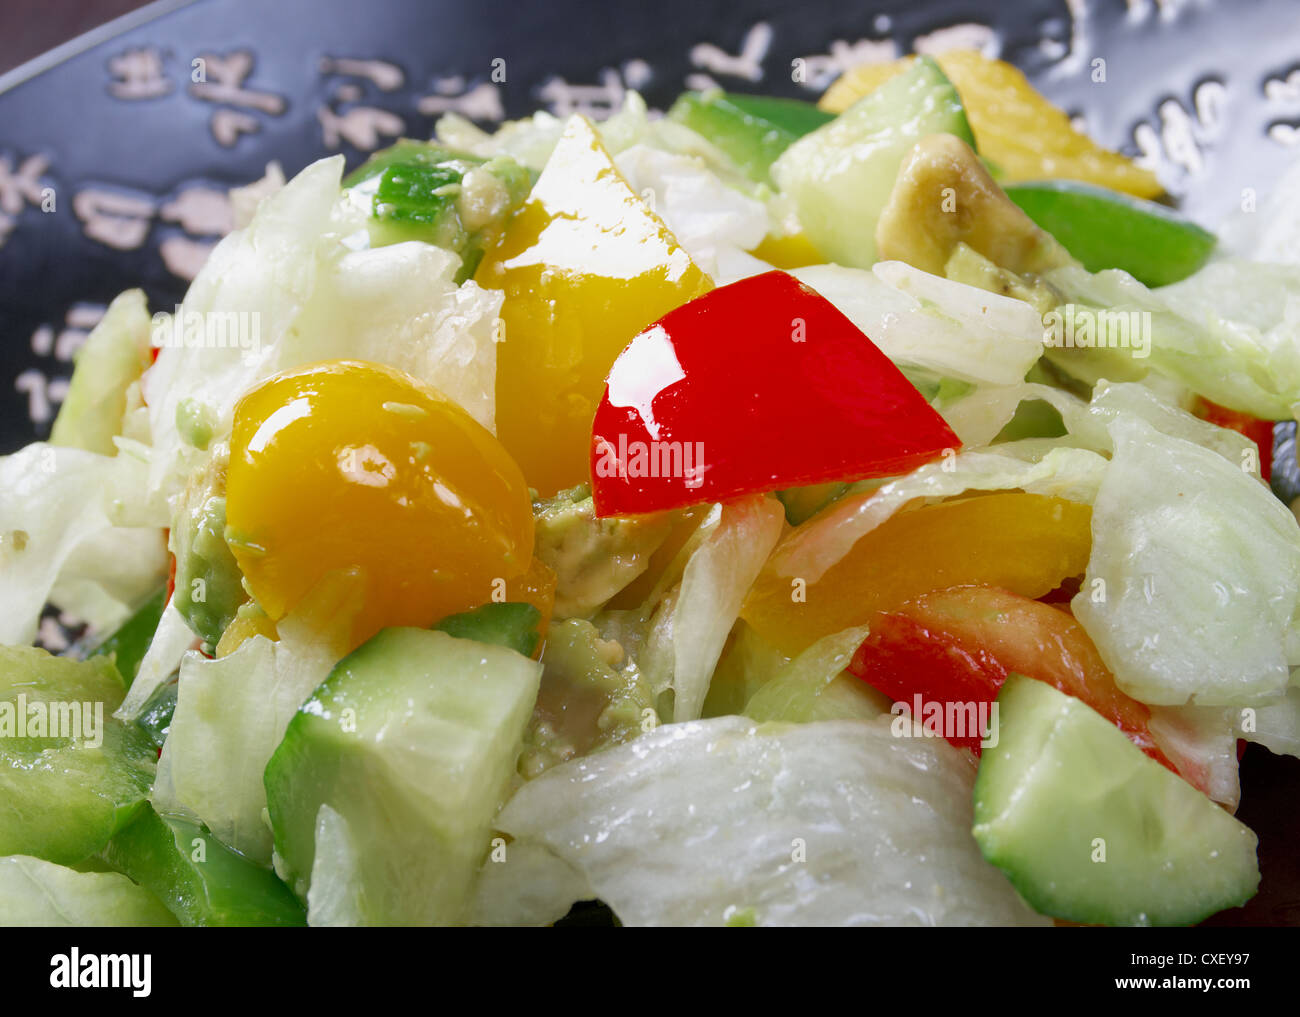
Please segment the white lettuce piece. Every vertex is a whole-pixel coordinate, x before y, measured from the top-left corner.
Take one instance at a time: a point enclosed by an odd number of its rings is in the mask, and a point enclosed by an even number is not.
[[[558,766],[525,786],[505,805],[496,826],[520,842],[541,844],[581,873],[597,897],[609,905],[625,925],[1048,925],[1022,902],[1003,875],[983,860],[971,835],[973,768],[961,752],[938,740],[895,738],[888,719],[761,725],[737,716],[662,726],[633,742]]]
[[[172,602],[167,602],[145,655],[142,659],[136,677],[121,704],[114,714],[120,720],[131,721],[137,718],[155,692],[177,672],[186,653],[199,644],[199,640]]]
[[[51,431],[50,444],[77,447],[108,456],[116,455],[113,438],[122,432],[123,419],[127,409],[127,390],[150,364],[150,319],[143,290],[135,289],[124,292],[113,300],[76,355],[76,365],[67,393]]]
[[[1036,311],[1024,302],[921,271],[900,261],[880,262],[870,271],[833,265],[820,265],[794,269],[791,273],[835,305],[895,363],[922,368],[961,381],[1002,385],[1018,384],[1043,353],[1044,326]]]
[[[124,875],[114,872],[83,872],[29,856],[13,855],[0,857],[0,926],[77,928],[96,927],[172,927],[179,923],[156,896]]]
[[[727,276],[736,271],[736,265],[748,265],[741,256],[759,244],[771,227],[766,205],[731,188],[699,159],[661,150],[639,142],[616,156],[615,163],[630,186],[661,217],[679,243],[703,271],[720,284],[735,280]],[[754,267],[765,267],[762,262],[751,258]]]
[[[552,924],[566,914],[576,902],[593,898],[593,894],[581,873],[542,844],[532,841],[519,841],[494,848],[480,873],[467,924],[482,926],[543,926]]]
[[[1281,699],[1261,701],[1256,705],[1235,710],[1232,715],[1237,736],[1264,746],[1273,753],[1300,757],[1300,686],[1292,685]]]
[[[307,924],[313,927],[361,927],[367,924],[361,893],[362,882],[359,856],[346,818],[326,803],[321,803],[316,820],[315,849],[307,898]]]
[[[1088,631],[1123,692],[1152,705],[1250,705],[1262,697],[1280,695],[1289,682],[1289,666],[1300,662],[1300,639],[1294,627],[1300,605],[1300,529],[1294,516],[1258,479],[1213,451],[1162,433],[1138,417],[1120,416],[1110,426],[1115,452],[1095,501],[1092,519],[1093,547],[1082,592],[1072,601],[1074,613]]]
[[[35,638],[42,609],[62,576],[69,580],[62,590],[71,605],[90,610],[98,617],[87,620],[110,623],[130,605],[115,599],[115,595],[134,597],[139,589],[161,581],[164,563],[153,546],[144,558],[131,557],[146,548],[138,529],[155,514],[143,498],[147,472],[143,462],[129,455],[105,456],[79,449],[34,443],[0,459],[0,617],[0,645],[26,645]]]
[[[1150,346],[1146,357],[1136,348],[1095,348],[1081,351],[1116,378],[1136,369],[1151,369],[1222,405],[1265,419],[1289,419],[1300,396],[1300,268],[1218,258],[1181,282],[1151,290],[1120,269],[1091,274],[1074,265],[1047,272],[1047,279],[1072,302],[1117,313],[1136,312]],[[1067,366],[1072,350],[1054,351],[1058,363]]]
[[[694,720],[700,716],[710,680],[744,600],[784,527],[784,509],[778,501],[768,496],[755,496],[722,505],[720,521],[690,557],[685,568],[668,627],[671,640],[674,720]]]
[[[159,812],[188,814],[202,821],[220,840],[256,862],[270,864],[272,853],[272,832],[262,817],[267,805],[263,773],[296,710],[328,674],[341,655],[328,640],[302,626],[292,616],[280,625],[278,641],[255,635],[225,657],[210,659],[188,652],[181,663],[177,701],[168,736],[160,757],[152,799]]]

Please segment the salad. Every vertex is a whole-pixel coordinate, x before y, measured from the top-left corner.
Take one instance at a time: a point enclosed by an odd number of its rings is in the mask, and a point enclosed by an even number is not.
[[[178,307],[150,310],[140,290],[121,294],[86,343],[49,439],[0,458],[0,917],[8,925],[545,925],[598,900],[624,925],[1187,925],[1250,900],[1260,883],[1255,834],[1236,818],[1240,746],[1300,756],[1300,526],[1272,469],[1274,424],[1300,409],[1300,170],[1213,234],[1177,215],[1150,172],[1082,136],[1010,66],[970,50],[851,70],[817,103],[718,92],[688,93],[658,116],[635,93],[605,122],[539,113],[490,133],[448,113],[431,141],[403,140],[347,174],[340,155],[234,192],[237,226],[216,248]],[[86,622],[87,636],[61,655],[34,645],[47,604]]]

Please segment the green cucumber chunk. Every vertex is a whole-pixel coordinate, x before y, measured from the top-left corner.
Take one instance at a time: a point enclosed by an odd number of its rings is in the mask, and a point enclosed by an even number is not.
[[[88,656],[105,656],[113,662],[127,689],[132,684],[155,633],[166,603],[166,588],[160,589],[124,621],[121,626],[90,651]]]
[[[489,850],[492,822],[510,786],[525,729],[538,694],[541,665],[506,647],[456,638],[444,632],[413,628],[383,630],[341,661],[297,712],[264,772],[278,868],[302,900],[336,900],[345,891],[355,903],[355,922],[394,925],[450,924],[465,920],[478,867]],[[319,817],[331,832],[318,860],[316,834]]]
[[[104,860],[158,897],[183,926],[304,926],[304,911],[286,886],[269,870],[257,865],[230,849],[200,825],[179,816],[161,816],[150,807],[111,840],[104,852]]]
[[[458,638],[507,647],[527,657],[533,656],[541,639],[538,627],[541,619],[541,613],[534,605],[521,602],[488,603],[472,610],[447,617],[435,625],[434,629]]]
[[[64,865],[74,865],[100,850],[143,807],[154,777],[157,752],[143,731],[112,718],[125,693],[121,676],[106,655],[82,661],[53,656],[40,648],[0,646],[0,855],[28,855]]]
[[[668,117],[690,128],[707,139],[732,160],[745,176],[757,183],[770,183],[770,166],[796,140],[834,119],[834,115],[820,110],[812,104],[795,100],[708,91],[683,93],[668,111]]]
[[[890,196],[905,155],[924,135],[949,132],[974,148],[974,140],[957,91],[932,58],[922,56],[906,70],[853,104],[835,119],[792,144],[771,166],[773,181],[793,200],[800,223],[811,242],[833,262],[867,269],[876,259],[875,233],[877,221]]]
[[[1251,899],[1259,883],[1255,834],[1199,791],[1136,748],[1126,736],[1087,705],[1040,681],[1012,674],[997,696],[999,743],[983,752],[974,791],[974,835],[986,859],[1003,871],[1027,902],[1041,913],[1081,923],[1116,925],[1188,925]]]
[[[1205,264],[1216,246],[1216,236],[1160,204],[1075,181],[1049,181],[1009,185],[1005,193],[1039,226],[1054,236],[1090,273],[1112,268],[1123,269],[1150,288],[1167,285],[1188,277]]]

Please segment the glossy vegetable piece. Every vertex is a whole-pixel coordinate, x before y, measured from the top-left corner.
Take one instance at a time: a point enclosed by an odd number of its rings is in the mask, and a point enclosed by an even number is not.
[[[111,659],[123,680],[125,687],[129,688],[149,647],[166,603],[166,590],[160,589],[137,609],[110,635],[89,652],[89,656],[106,656]]]
[[[953,49],[934,57],[959,93],[981,154],[994,166],[1002,183],[1053,178],[1075,179],[1150,199],[1163,191],[1154,174],[1121,155],[1100,146],[1075,129],[1068,116],[1037,92],[1018,68],[1004,61],[992,59],[975,50]],[[850,70],[833,83],[819,102],[821,109],[839,113],[908,68],[916,58],[908,57],[889,63],[863,65]]]
[[[474,278],[482,286],[505,290],[496,386],[497,434],[532,486],[544,497],[586,481],[591,421],[600,400],[605,376],[619,353],[640,330],[666,312],[711,288],[711,280],[693,263],[665,226],[624,181],[589,120],[572,117],[527,202],[509,225],[499,244],[487,253]]]
[[[752,588],[741,615],[766,639],[787,654],[798,653],[823,636],[863,623],[916,597],[948,586],[993,585],[1026,597],[1037,599],[1086,569],[1091,542],[1089,506],[1059,498],[1017,491],[967,497],[901,511],[857,541],[850,552],[813,584],[766,568]]]
[[[108,863],[154,893],[185,926],[305,926],[305,914],[287,887],[268,869],[257,866],[220,842],[206,828],[180,817],[159,815],[147,807],[138,818],[114,837],[103,854]]]
[[[508,647],[525,656],[532,656],[541,641],[538,625],[541,619],[541,612],[531,604],[518,602],[488,603],[470,611],[446,617],[433,628],[457,638]]]
[[[447,924],[464,921],[476,873],[489,851],[492,821],[510,788],[524,729],[537,697],[541,665],[501,645],[489,645],[423,629],[395,627],[384,630],[339,662],[295,715],[263,775],[281,868],[301,900],[353,897],[349,921],[362,924],[403,925]],[[333,810],[340,839],[331,843],[323,805]]]
[[[1156,287],[1176,282],[1192,274],[1206,262],[1216,245],[1216,236],[1161,205],[1088,184],[1065,180],[1009,185],[1005,192],[1034,222],[1054,236],[1090,273],[1112,268],[1124,269],[1147,286]]]
[[[81,661],[55,656],[35,647],[0,647],[0,855],[28,855],[64,865],[75,865],[96,852],[144,806],[153,780],[157,750],[135,725],[123,724],[111,716],[122,700],[125,686],[113,664],[103,656]]]
[[[490,159],[452,151],[435,144],[404,140],[379,153],[347,178],[345,184],[370,201],[371,215],[369,230],[373,244],[420,240],[451,250],[463,258],[457,282],[471,277],[486,247],[495,242],[508,217],[523,203],[534,181],[531,172],[505,155]]]
[[[816,483],[905,473],[961,443],[903,374],[830,302],[785,272],[769,272],[722,287],[668,314],[635,338],[614,364],[592,429],[592,489],[598,516],[644,513]]]
[[[769,169],[773,161],[797,139],[834,119],[834,115],[818,109],[815,105],[797,100],[710,91],[683,93],[666,114],[705,137],[734,162],[749,178],[758,183],[770,183]]]
[[[528,490],[517,467],[491,434],[445,396],[406,374],[373,364],[332,360],[279,374],[247,394],[236,406],[227,484],[227,538],[255,599],[274,622],[282,618],[329,574],[358,569],[365,590],[349,643],[354,646],[383,627],[407,624],[428,626],[443,617],[490,601],[496,588],[526,573],[532,560],[533,524]]]
[[[772,176],[782,193],[790,199],[808,239],[834,263],[868,269],[877,259],[875,236],[878,220],[890,197],[902,162],[920,138],[937,133],[951,134],[970,145],[975,145],[957,92],[933,60],[925,56],[873,94],[867,95],[831,122],[793,143],[772,166]]]
[[[1066,611],[1002,590],[980,585],[943,590],[921,596],[871,620],[869,634],[855,654],[847,670],[894,700],[910,703],[917,693],[927,702],[992,703],[1009,673],[1016,672],[1041,681],[1085,702],[1126,734],[1147,755],[1177,772],[1176,767],[1156,745],[1148,728],[1150,708],[1122,693],[1083,627]],[[979,736],[948,739],[980,753]]]
[[[1063,694],[1046,683],[1011,674],[999,694],[999,744],[983,753],[974,789],[974,836],[985,858],[1003,871],[1026,901],[1042,913],[1081,923],[1123,925],[1183,925],[1196,923],[1214,912],[1245,903],[1256,891],[1260,878],[1255,834],[1213,802],[1140,752],[1112,725],[1078,699]]]

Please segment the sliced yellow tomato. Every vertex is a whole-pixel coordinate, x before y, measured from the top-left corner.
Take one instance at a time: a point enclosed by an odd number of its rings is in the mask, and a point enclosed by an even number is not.
[[[488,602],[496,590],[528,572],[532,559],[534,532],[530,498],[522,474],[498,441],[453,401],[411,376],[372,363],[330,361],[278,374],[244,396],[236,406],[227,479],[227,539],[255,599],[272,622],[279,622],[328,577],[355,572],[362,586],[361,607],[351,626],[353,646],[387,625],[428,626],[444,616]]]
[[[789,269],[825,263],[827,259],[812,243],[803,232],[786,234],[769,234],[749,253],[779,269]]]
[[[976,50],[951,50],[934,57],[959,92],[980,153],[996,167],[1003,183],[1056,178],[1080,180],[1144,198],[1157,197],[1163,190],[1154,174],[1121,155],[1104,148],[1074,128],[1068,117],[1034,89],[1019,69],[1004,61],[991,59]],[[829,87],[818,104],[822,109],[839,113],[901,71],[912,57],[850,69]]]
[[[813,584],[766,568],[750,592],[740,615],[764,638],[786,654],[795,655],[823,636],[869,622],[873,616],[931,591],[955,586],[994,585],[1029,598],[1038,598],[1086,569],[1091,543],[1091,507],[1059,498],[1016,491],[974,496],[903,510],[858,540],[850,552]]]
[[[624,180],[590,122],[577,115],[571,119],[523,209],[514,217],[498,244],[486,254],[474,277],[480,285],[506,291],[502,312],[503,340],[497,347],[496,417],[499,439],[521,467],[528,482],[543,496],[588,481],[592,418],[603,394],[605,377],[620,352],[638,332],[670,310],[712,288],[711,279],[695,265],[662,222]]]

